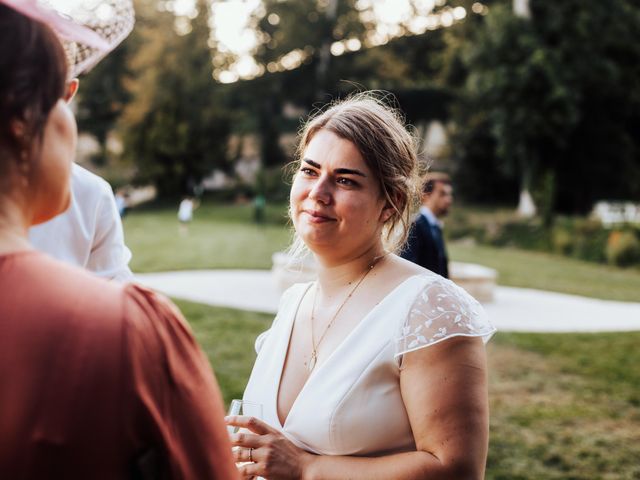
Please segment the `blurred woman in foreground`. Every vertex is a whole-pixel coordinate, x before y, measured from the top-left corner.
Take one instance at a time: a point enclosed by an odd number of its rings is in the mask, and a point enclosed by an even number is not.
[[[233,479],[237,476],[223,422],[223,406],[213,373],[178,310],[168,301],[138,286],[113,284],[56,261],[29,248],[27,229],[64,212],[70,201],[69,176],[76,145],[76,123],[67,102],[75,87],[68,79],[66,54],[52,26],[60,28],[69,40],[89,39],[88,30],[58,16],[33,1],[0,0],[0,479],[81,479],[146,478]]]

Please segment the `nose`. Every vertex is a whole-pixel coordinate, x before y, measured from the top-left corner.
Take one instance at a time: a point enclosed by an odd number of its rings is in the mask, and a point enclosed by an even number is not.
[[[330,186],[330,181],[326,175],[321,175],[313,185],[310,191],[309,190],[308,198],[324,205],[329,205],[332,201],[332,194]]]

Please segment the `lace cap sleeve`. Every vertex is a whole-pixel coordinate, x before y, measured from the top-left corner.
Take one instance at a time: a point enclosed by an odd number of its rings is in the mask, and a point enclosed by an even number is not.
[[[448,338],[459,336],[482,337],[485,344],[496,331],[495,327],[491,324],[482,306],[464,290],[449,280],[435,276],[427,285],[422,288],[410,308],[406,319],[396,340],[396,357],[432,345]]]

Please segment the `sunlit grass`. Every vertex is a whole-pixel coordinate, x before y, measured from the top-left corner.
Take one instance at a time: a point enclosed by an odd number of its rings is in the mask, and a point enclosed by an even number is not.
[[[504,247],[500,248],[451,242],[448,246],[450,257],[457,261],[477,263],[496,269],[499,273],[498,283],[502,285],[538,289],[612,300],[640,302],[640,269],[622,269],[578,260],[551,254]]]
[[[271,265],[271,255],[275,252],[283,249],[289,244],[290,234],[282,206],[268,207],[266,221],[262,224],[255,223],[252,205],[218,205],[206,203],[195,211],[193,221],[185,228],[181,230],[177,217],[177,209],[167,207],[134,211],[124,219],[126,241],[133,254],[131,265],[133,272],[144,272],[201,269],[269,269]]]

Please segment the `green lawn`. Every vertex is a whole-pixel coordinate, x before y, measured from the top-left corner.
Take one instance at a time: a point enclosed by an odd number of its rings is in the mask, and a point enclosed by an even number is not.
[[[194,219],[185,233],[181,231],[177,217],[177,208],[154,208],[131,212],[124,220],[125,235],[126,241],[133,254],[131,267],[134,272],[143,272],[197,269],[269,269],[271,265],[271,256],[273,252],[283,249],[288,245],[291,235],[281,206],[268,208],[266,222],[260,225],[254,224],[252,207],[248,205],[224,205],[204,204],[194,212]]]
[[[502,285],[546,290],[612,300],[640,302],[640,269],[622,269],[540,252],[528,251],[505,247],[501,248],[476,245],[471,246],[463,243],[450,242],[447,247],[451,258],[456,261],[477,263],[496,269],[499,274],[498,283]]]
[[[273,319],[272,315],[222,308],[212,307],[179,300],[175,301],[192,327],[197,339],[210,360],[221,388],[226,403],[235,398],[241,398],[255,359],[254,341],[258,335],[269,327]]]
[[[488,347],[490,370],[491,436],[487,479],[514,480],[553,479],[557,480],[640,479],[640,393],[637,388],[640,383],[640,334],[571,335],[513,334],[498,333]],[[270,325],[272,316],[177,301],[180,307],[190,322],[199,341],[212,363],[226,401],[241,396],[255,357],[253,345],[256,336]]]
[[[168,207],[150,208],[132,212],[124,220],[126,240],[133,253],[131,267],[136,272],[143,272],[197,269],[269,269],[271,265],[271,254],[288,246],[291,234],[285,216],[285,208],[281,205],[269,205],[266,221],[262,226],[254,224],[252,205],[219,205],[206,203],[195,212],[194,220],[185,234],[181,234],[176,216],[176,208]],[[640,270],[615,268],[544,253],[507,248],[468,245],[452,242],[448,245],[451,260],[478,263],[498,270],[500,285],[525,287],[569,293],[604,299],[640,302]]]

